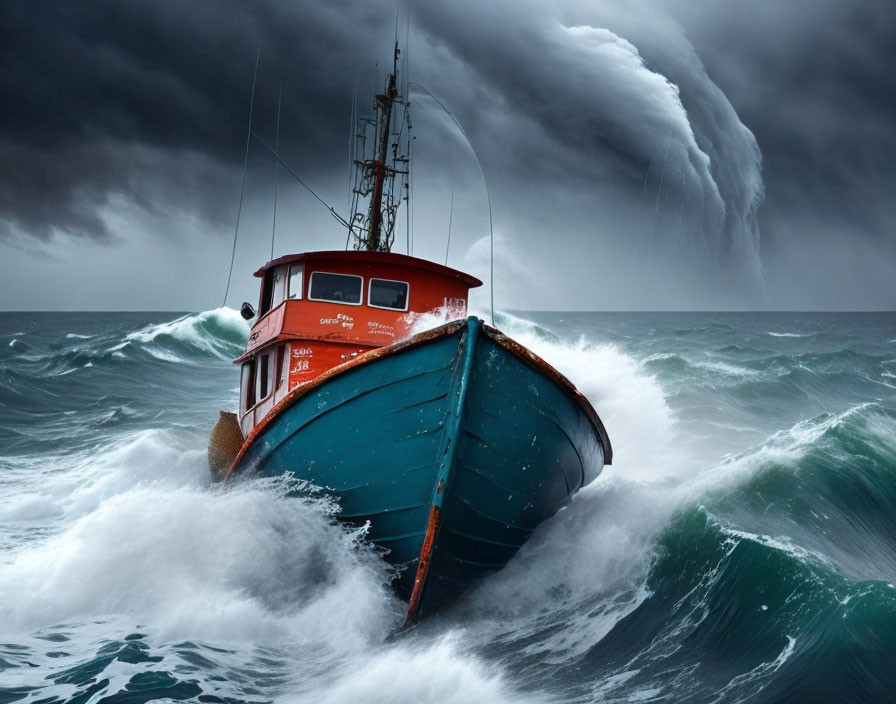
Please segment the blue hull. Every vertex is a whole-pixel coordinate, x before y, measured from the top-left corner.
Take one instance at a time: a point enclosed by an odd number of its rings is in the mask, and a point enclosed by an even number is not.
[[[553,368],[474,317],[365,355],[290,394],[248,439],[232,471],[272,476],[286,472],[325,488],[341,502],[341,519],[357,524],[369,523],[369,539],[388,550],[386,559],[402,568],[395,587],[410,602],[409,621],[454,599],[480,576],[505,566],[538,525],[562,507],[573,493],[597,476],[612,454],[608,438],[590,404]]]

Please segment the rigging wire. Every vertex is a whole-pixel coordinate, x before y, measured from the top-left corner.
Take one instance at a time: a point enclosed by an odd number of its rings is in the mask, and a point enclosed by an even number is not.
[[[452,187],[451,194],[449,215],[448,232],[446,247],[445,266],[449,264],[448,263],[453,217],[453,210],[455,190],[454,178],[455,164],[455,155],[454,146],[452,143],[451,152],[451,165],[450,178]]]
[[[410,188],[408,182],[406,189],[407,193],[406,198],[407,203],[405,208],[406,218],[406,252],[409,257],[411,253],[410,240]]]
[[[408,210],[407,214],[408,218],[409,244],[409,255],[413,257],[414,245],[414,218],[413,183],[412,152],[413,140],[409,140],[408,149]]]
[[[490,308],[491,322],[494,327],[495,321],[494,296],[494,242],[492,209],[487,181],[481,163],[471,142],[463,127],[456,117],[450,112],[443,102],[420,84],[409,82],[409,86],[421,91],[436,102],[450,118],[463,136],[470,148],[480,172],[485,188],[488,206],[489,219],[490,255]]]
[[[340,215],[333,207],[328,204],[302,180],[290,166],[279,155],[275,150],[256,133],[250,132],[252,136],[275,156],[280,165],[291,175],[317,200],[326,207],[337,222],[346,227],[350,227],[348,221]]]
[[[355,132],[357,128],[357,102],[358,86],[360,75],[360,70],[355,75],[354,87],[352,97],[352,105],[350,118],[349,135],[349,157],[347,205],[350,219],[354,211],[354,197],[353,193],[354,189],[355,169],[354,165],[355,157]],[[351,233],[350,228],[346,241],[346,250],[348,250]]]
[[[398,46],[399,38],[399,28],[400,10],[396,8],[395,27],[394,45]]]
[[[490,199],[487,192],[487,197],[489,209],[490,241],[490,313],[492,326],[495,327],[494,289],[494,241],[493,232],[492,213]]]
[[[252,132],[252,120],[254,104],[254,98],[257,76],[258,67],[260,56],[261,42],[259,42],[254,70],[250,101],[249,116],[247,134],[241,189],[234,234],[231,259],[225,292],[222,302],[222,308],[226,305],[227,298],[232,277],[238,233],[245,188],[247,167],[249,150]]]
[[[412,126],[410,116],[410,102],[404,101],[402,119],[397,132],[393,133],[394,137],[393,147],[393,156],[396,162],[404,161],[406,169],[398,171],[401,175],[398,186],[398,208],[402,200],[409,204],[410,152],[410,143],[412,139]],[[406,205],[405,211],[406,215],[406,247],[409,254],[410,245],[408,225],[409,206]],[[408,153],[406,157],[399,157],[398,153],[403,139],[407,145]],[[392,202],[395,202],[395,190],[394,185],[390,188]],[[393,215],[392,220],[393,228],[397,222],[397,215]],[[392,231],[392,242],[396,237]]]
[[[366,127],[361,127],[362,119],[357,116],[357,106],[356,108],[355,129],[353,146],[352,179],[350,186],[349,226],[346,238],[345,250],[348,250],[352,238],[355,234],[355,226],[358,220],[358,207],[363,181],[363,175],[357,163],[359,152],[363,158],[366,148]]]
[[[408,86],[410,78],[409,67],[409,50],[410,28],[410,10],[406,15],[406,34],[405,32],[404,64],[405,84],[403,93],[406,98],[409,95]]]
[[[275,236],[276,228],[277,206],[279,171],[279,161],[275,161],[275,179],[274,190],[273,213],[271,249],[271,260],[274,260]],[[282,85],[281,83],[279,92],[275,140],[275,155],[279,155],[279,138],[280,122],[282,99]]]

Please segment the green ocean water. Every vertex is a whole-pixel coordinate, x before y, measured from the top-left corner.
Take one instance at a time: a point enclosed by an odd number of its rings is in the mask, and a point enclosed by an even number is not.
[[[184,315],[140,313],[0,314],[0,702],[141,702],[161,700],[220,702],[890,702],[896,693],[896,314],[696,313],[518,313],[499,316],[498,326],[556,366],[591,399],[613,440],[615,463],[540,530],[505,569],[487,578],[451,609],[398,637],[391,637],[404,609],[388,587],[390,570],[359,534],[334,522],[336,507],[322,496],[296,495],[285,482],[246,482],[222,491],[212,486],[205,461],[206,439],[219,410],[236,407],[238,372],[230,362],[244,348],[248,327],[232,309]]]

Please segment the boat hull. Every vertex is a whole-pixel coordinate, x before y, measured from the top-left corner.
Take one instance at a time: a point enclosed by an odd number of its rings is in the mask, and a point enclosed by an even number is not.
[[[361,356],[289,395],[248,438],[230,472],[275,476],[287,472],[325,489],[340,501],[342,520],[368,527],[368,539],[387,550],[386,559],[400,568],[396,588],[410,602],[408,618],[412,621],[452,600],[483,575],[505,566],[539,524],[559,510],[574,492],[593,479],[611,459],[609,440],[591,405],[555,370],[520,346],[472,317]]]

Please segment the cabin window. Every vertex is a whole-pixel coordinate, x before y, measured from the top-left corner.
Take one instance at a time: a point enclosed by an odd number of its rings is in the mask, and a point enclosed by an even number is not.
[[[303,273],[304,266],[300,264],[291,266],[289,271],[288,290],[288,299],[302,299]]]
[[[246,412],[255,405],[255,367],[254,360],[250,360],[242,365],[241,374],[241,384],[240,388],[241,408],[242,413]]]
[[[276,376],[274,390],[279,390],[283,383],[286,374],[285,370],[286,360],[286,345],[281,345],[277,348],[275,369]]]
[[[275,307],[281,303],[285,298],[286,280],[286,271],[285,267],[278,267],[274,270],[273,279],[271,308]]]
[[[269,393],[270,367],[272,355],[268,353],[258,356],[258,381],[257,385],[258,393],[258,399],[261,400],[265,399]]]
[[[265,314],[284,300],[286,293],[286,267],[278,267],[274,269],[269,269],[263,274],[262,291],[260,304],[259,317]]]
[[[408,300],[409,284],[405,282],[372,278],[370,282],[368,298],[368,304],[372,307],[404,311],[408,310]]]
[[[270,269],[264,272],[262,283],[261,299],[258,313],[259,318],[268,312],[271,308],[273,289],[273,273]]]
[[[363,282],[362,276],[340,274],[316,271],[312,272],[309,293],[309,300],[332,302],[349,305],[361,305]]]

